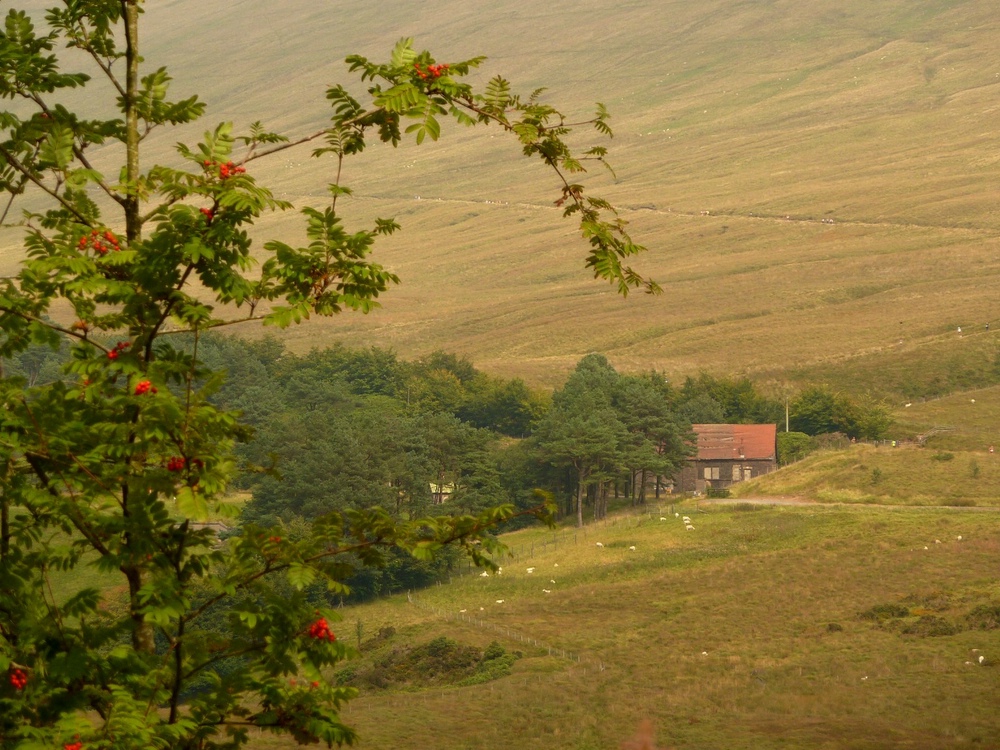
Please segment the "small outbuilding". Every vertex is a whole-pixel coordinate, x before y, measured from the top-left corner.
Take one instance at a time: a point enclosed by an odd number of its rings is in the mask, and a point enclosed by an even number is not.
[[[725,489],[736,483],[772,472],[777,468],[776,424],[693,424],[692,429],[696,436],[697,454],[681,471],[678,477],[676,489],[683,492],[704,492],[710,489]]]

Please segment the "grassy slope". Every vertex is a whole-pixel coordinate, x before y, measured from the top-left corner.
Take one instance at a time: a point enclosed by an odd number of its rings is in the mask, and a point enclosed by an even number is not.
[[[419,594],[421,603],[442,615],[395,598],[345,611],[344,634],[360,619],[369,634],[390,623],[411,643],[442,635],[482,646],[498,634],[459,620],[462,608],[485,622],[581,655],[581,664],[551,656],[502,633],[498,637],[507,648],[526,651],[511,677],[475,687],[366,694],[347,713],[368,747],[437,748],[504,747],[566,749],[618,747],[644,717],[654,720],[661,746],[677,748],[873,748],[999,747],[1000,721],[993,704],[1000,680],[1000,631],[967,630],[943,637],[919,637],[877,627],[857,614],[876,605],[899,603],[959,625],[977,604],[1000,601],[994,570],[1000,537],[994,514],[961,510],[903,509],[771,508],[750,512],[714,507],[698,512],[690,506],[678,508],[694,515],[694,533],[662,508],[649,519],[588,527],[585,533],[561,532],[558,549],[540,547],[551,532],[531,529],[508,538],[519,554],[499,578],[466,577]],[[988,657],[990,668],[968,665],[980,652]],[[256,748],[286,747],[263,739]]]
[[[581,270],[584,247],[552,205],[554,181],[538,168],[517,161],[517,147],[485,132],[456,132],[429,148],[371,152],[348,169],[347,180],[358,192],[351,206],[360,219],[395,214],[407,230],[381,247],[378,255],[405,279],[373,316],[347,316],[291,330],[287,339],[297,349],[336,339],[393,346],[407,356],[439,347],[459,351],[489,370],[554,385],[585,352],[599,349],[628,370],[655,366],[680,375],[702,367],[721,373],[748,372],[777,381],[825,378],[840,388],[879,384],[890,374],[921,380],[913,365],[968,354],[948,334],[995,318],[996,273],[996,103],[1000,69],[990,62],[999,20],[986,0],[865,3],[860,0],[748,3],[733,2],[530,3],[508,0],[479,7],[448,0],[427,7],[397,2],[327,6],[296,0],[278,5],[252,0],[235,8],[219,2],[151,4],[146,39],[149,62],[170,64],[179,94],[198,89],[211,104],[208,121],[261,119],[273,127],[303,134],[322,122],[322,87],[342,77],[341,58],[351,50],[378,57],[404,34],[452,59],[483,53],[490,56],[483,75],[504,71],[523,90],[551,84],[553,101],[585,116],[594,100],[605,101],[615,114],[614,162],[620,181],[595,173],[591,182],[620,204],[651,251],[640,265],[664,284],[663,297],[621,300]],[[303,149],[253,168],[287,197],[319,201],[329,165],[309,162]],[[260,230],[294,237],[294,216],[265,221]],[[992,341],[978,341],[972,358],[995,355]],[[171,133],[157,143],[165,151],[177,137]]]

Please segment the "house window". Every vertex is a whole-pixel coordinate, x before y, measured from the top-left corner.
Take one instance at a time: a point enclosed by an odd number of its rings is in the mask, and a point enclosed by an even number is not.
[[[720,471],[719,467],[704,467],[704,478],[707,480],[720,479]]]
[[[734,464],[732,468],[732,478],[734,482],[739,482],[741,478],[741,466]]]

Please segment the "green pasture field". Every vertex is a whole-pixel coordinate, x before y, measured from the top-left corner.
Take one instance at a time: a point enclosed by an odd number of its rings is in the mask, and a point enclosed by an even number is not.
[[[776,472],[735,486],[732,491],[736,497],[773,496],[805,497],[826,502],[929,506],[938,505],[1000,507],[1000,454],[990,454],[986,448],[979,450],[947,450],[901,443],[898,447],[857,445],[845,450],[822,450]]]
[[[397,629],[400,643],[418,644],[439,636],[482,647],[493,640],[523,653],[510,676],[473,687],[367,691],[344,714],[361,735],[361,748],[615,748],[634,734],[642,719],[652,720],[661,748],[879,748],[1000,747],[1000,718],[994,706],[1000,683],[1000,629],[982,630],[974,612],[1000,606],[996,566],[1000,543],[1000,517],[994,512],[955,508],[697,506],[689,500],[673,510],[690,515],[696,530],[688,532],[667,505],[650,507],[651,515],[618,516],[580,531],[531,529],[504,537],[518,557],[504,561],[502,575],[482,578],[474,574],[417,593],[412,603],[403,595],[344,610],[337,635],[352,642],[357,620],[368,635],[387,625]],[[254,748],[292,747],[264,736],[254,742]],[[878,620],[893,606],[904,615]]]
[[[907,398],[933,392],[936,380],[972,368],[948,388],[978,387],[997,356],[992,335],[957,339],[956,327],[978,331],[1000,317],[995,296],[1000,268],[996,179],[1000,138],[995,126],[1000,73],[993,54],[999,22],[991,2],[819,0],[811,4],[657,1],[540,4],[508,0],[474,8],[457,0],[416,7],[398,0],[372,4],[248,1],[235,8],[222,2],[148,4],[144,41],[148,64],[170,66],[178,97],[198,91],[210,105],[205,122],[185,131],[150,134],[146,160],[170,159],[175,140],[192,140],[216,120],[261,121],[292,136],[312,132],[324,122],[324,87],[345,78],[342,58],[351,51],[380,58],[404,35],[448,61],[486,53],[481,80],[502,72],[522,91],[549,85],[545,98],[578,118],[588,117],[596,100],[611,108],[616,136],[610,144],[616,179],[599,167],[586,178],[596,192],[616,202],[649,252],[636,263],[665,287],[662,297],[621,299],[582,269],[585,245],[553,204],[559,186],[541,167],[520,160],[517,145],[490,131],[448,128],[444,140],[426,147],[374,148],[346,165],[345,177],[356,196],[342,201],[351,227],[394,215],[405,230],[377,247],[377,256],[403,279],[378,312],[311,322],[283,334],[295,351],[332,341],[390,346],[408,358],[439,348],[467,355],[482,369],[545,386],[558,385],[582,354],[601,350],[622,370],[660,369],[679,377],[700,369],[795,384],[826,380],[839,389],[880,391]],[[307,145],[252,164],[252,172],[285,199],[321,203],[333,162],[310,160]],[[262,220],[257,235],[301,238],[301,221],[288,214]],[[8,273],[20,255],[17,229],[0,229],[0,272]],[[61,98],[86,110],[98,98],[70,93]],[[110,148],[90,154],[97,166],[114,163]]]

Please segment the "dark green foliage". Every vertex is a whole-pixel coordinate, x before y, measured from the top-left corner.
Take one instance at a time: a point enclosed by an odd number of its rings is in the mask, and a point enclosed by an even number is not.
[[[907,623],[901,627],[899,632],[904,635],[914,635],[922,637],[935,637],[955,635],[961,630],[955,624],[944,618],[932,615],[922,615],[916,621]]]
[[[785,418],[783,405],[758,393],[753,383],[747,378],[732,379],[718,378],[701,372],[696,378],[687,377],[679,393],[681,414],[691,417],[691,423],[723,423],[760,424],[777,423]],[[703,419],[694,419],[695,415]]]
[[[983,604],[977,606],[969,612],[966,618],[966,623],[969,629],[982,630],[993,630],[1000,629],[1000,604]]]
[[[910,611],[909,607],[899,604],[893,604],[889,603],[876,605],[867,610],[859,613],[859,617],[864,620],[883,621],[895,618],[904,618],[910,616]]]
[[[811,435],[841,432],[852,438],[865,439],[882,439],[893,422],[884,403],[870,396],[852,399],[841,393],[836,393],[825,387],[817,386],[805,389],[791,403],[790,408],[792,429]]]
[[[366,646],[366,651],[382,647],[383,651],[368,664],[352,664],[336,673],[337,684],[382,689],[452,685],[474,685],[500,678],[509,674],[520,654],[507,652],[496,640],[484,650],[460,644],[453,639],[443,636],[416,646],[397,646],[384,651],[393,638],[389,635],[378,643],[370,642]]]
[[[777,437],[777,454],[779,464],[783,466],[802,459],[814,449],[813,439],[809,435],[799,432],[778,432]]]
[[[567,474],[559,489],[574,489],[573,507],[576,511],[578,526],[583,524],[583,507],[588,498],[592,502],[596,519],[606,514],[610,486],[622,480],[631,487],[632,501],[645,501],[647,479],[671,478],[693,451],[689,424],[673,412],[674,393],[662,376],[652,373],[642,376],[620,376],[602,355],[592,354],[582,358],[564,386],[553,395],[552,406],[538,426],[532,441],[541,459]]]

